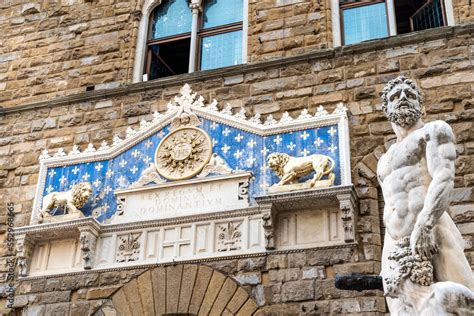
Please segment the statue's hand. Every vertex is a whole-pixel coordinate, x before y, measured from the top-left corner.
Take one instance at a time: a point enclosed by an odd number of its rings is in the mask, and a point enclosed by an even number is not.
[[[422,259],[426,258],[426,260],[431,259],[434,254],[438,253],[439,249],[436,243],[434,235],[431,229],[425,226],[416,225],[411,235],[410,242],[411,248],[413,255],[419,255]]]

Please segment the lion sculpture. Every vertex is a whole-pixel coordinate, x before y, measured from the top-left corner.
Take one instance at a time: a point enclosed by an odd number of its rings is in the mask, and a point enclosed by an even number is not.
[[[75,184],[72,189],[64,192],[53,192],[45,196],[43,200],[43,207],[38,216],[38,223],[42,223],[45,217],[51,216],[51,211],[59,207],[63,208],[66,214],[77,215],[83,215],[83,213],[79,210],[85,205],[92,194],[92,187],[90,183],[86,182]]]
[[[327,156],[318,154],[302,157],[293,157],[285,153],[273,153],[268,156],[268,165],[281,179],[277,185],[282,186],[288,184],[298,183],[299,178],[306,176],[313,172],[315,173],[313,177],[310,181],[310,186],[314,187],[317,181],[321,180],[323,176],[327,175],[331,186],[333,185],[335,178],[335,174],[331,171],[334,169],[335,163],[333,159]]]

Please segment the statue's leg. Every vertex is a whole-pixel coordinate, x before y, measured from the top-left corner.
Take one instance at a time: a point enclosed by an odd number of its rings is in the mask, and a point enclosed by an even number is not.
[[[460,233],[449,215],[445,212],[439,219],[437,224],[434,228],[435,237],[439,247],[439,253],[433,256],[434,273],[437,281],[452,281],[464,285],[474,291],[474,278],[469,264],[464,254],[464,242]]]
[[[395,242],[386,231],[384,239],[384,244],[382,252],[381,271],[380,275],[382,276],[383,281],[384,291],[386,291],[385,276],[390,275],[390,266],[388,258],[390,253],[394,250],[395,246]],[[386,297],[387,304],[391,315],[404,315],[404,309],[403,305],[399,299],[394,298]]]
[[[73,203],[68,201],[66,205],[67,210],[67,214],[76,214],[80,212]]]
[[[285,185],[292,182],[296,175],[296,173],[295,172],[291,172],[291,173],[284,175],[281,180],[279,184],[280,185]]]

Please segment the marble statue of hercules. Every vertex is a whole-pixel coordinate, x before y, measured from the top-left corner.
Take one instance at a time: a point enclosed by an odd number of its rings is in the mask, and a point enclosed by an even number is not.
[[[432,261],[435,281],[450,281],[462,284],[473,290],[474,280],[470,267],[464,255],[464,243],[460,233],[447,212],[454,183],[455,165],[455,152],[454,137],[451,127],[443,121],[435,121],[424,124],[421,119],[423,107],[421,95],[413,81],[401,76],[388,83],[382,93],[383,110],[389,120],[398,139],[379,160],[377,173],[385,201],[384,220],[386,231],[382,256],[382,278],[389,273],[388,256],[394,249],[396,241],[409,236],[412,253]],[[387,299],[392,314],[398,314],[400,303],[397,299]]]

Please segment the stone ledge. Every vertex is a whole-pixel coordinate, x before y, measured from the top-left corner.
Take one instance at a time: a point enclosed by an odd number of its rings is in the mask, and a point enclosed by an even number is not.
[[[228,256],[219,256],[199,259],[181,260],[176,260],[171,262],[140,264],[108,268],[99,268],[90,270],[86,270],[58,273],[54,274],[19,277],[18,281],[28,281],[62,277],[67,276],[102,273],[107,272],[146,269],[163,266],[163,267],[172,266],[179,264],[195,264],[213,262],[225,260],[230,260],[263,257],[267,257],[273,255],[279,255],[312,251],[319,251],[343,249],[349,248],[350,249],[356,249],[358,246],[357,242],[336,245],[303,248],[280,250],[268,250],[264,252],[260,252],[234,255]]]
[[[474,22],[457,25],[432,29],[374,40],[352,45],[343,46],[335,48],[314,51],[296,56],[279,58],[270,60],[198,72],[179,75],[166,78],[143,82],[127,84],[121,87],[110,89],[85,92],[64,97],[59,97],[51,100],[5,108],[0,107],[0,117],[9,114],[50,107],[51,108],[68,104],[80,101],[96,100],[111,97],[126,95],[131,93],[142,92],[149,89],[162,88],[188,83],[201,82],[202,80],[221,77],[229,77],[248,73],[257,70],[286,66],[293,64],[311,60],[337,57],[380,50],[409,44],[446,38],[451,38],[461,35],[474,33]]]

